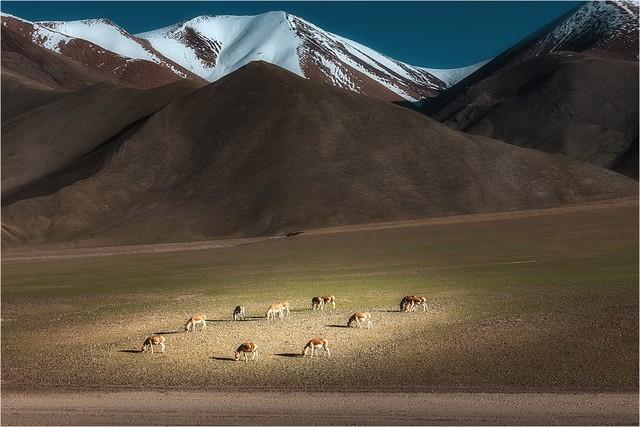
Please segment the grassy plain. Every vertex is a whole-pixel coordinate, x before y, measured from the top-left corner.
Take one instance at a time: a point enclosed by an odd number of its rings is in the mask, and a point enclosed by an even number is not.
[[[360,391],[638,392],[638,200],[630,199],[528,213],[463,217],[449,221],[432,220],[379,227],[325,230],[227,248],[151,254],[144,253],[84,258],[13,260],[5,252],[2,267],[2,390],[68,389],[150,389]],[[310,360],[297,357],[306,341],[315,335],[329,339],[333,357]],[[429,312],[398,313],[398,302],[404,294],[425,294],[431,301]],[[234,348],[246,339],[256,342],[262,350],[259,363],[231,362]],[[163,332],[168,340],[166,354],[137,353],[146,335]],[[294,307],[290,318],[269,322],[262,318],[269,303],[287,299]],[[353,310],[371,310],[373,317],[372,331],[342,328]],[[331,293],[337,296],[337,311],[310,312],[309,303],[311,296]],[[181,332],[186,318],[201,312],[210,318],[206,332],[190,334]],[[231,311],[236,304],[245,304],[249,320],[231,323]]]

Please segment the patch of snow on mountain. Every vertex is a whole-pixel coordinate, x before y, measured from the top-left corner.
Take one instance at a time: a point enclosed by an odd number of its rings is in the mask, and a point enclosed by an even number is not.
[[[135,59],[144,60],[160,63],[162,61],[157,56],[145,49],[140,43],[128,36],[126,32],[116,25],[109,21],[101,19],[91,19],[89,20],[63,22],[46,22],[38,23],[41,25],[71,37],[85,40],[124,57]]]
[[[613,4],[614,3],[624,10],[630,15],[637,18],[638,16],[638,11],[635,11],[632,9],[633,7],[638,8],[640,5],[640,1],[636,0],[613,0]]]
[[[464,67],[449,69],[444,69],[430,68],[418,67],[421,69],[426,71],[451,86],[455,85],[457,83],[473,73],[490,61],[492,59],[489,59],[475,64]]]
[[[3,17],[11,18],[16,20],[24,22],[29,24],[33,24],[33,23],[22,18],[4,12],[0,12],[0,16]]]
[[[10,18],[24,23],[32,27],[32,38],[33,42],[46,48],[47,49],[60,53],[60,45],[67,43],[72,39],[58,32],[42,26],[38,24],[15,16],[7,13],[2,12],[0,15],[4,18]],[[6,22],[3,23],[6,27]]]
[[[402,79],[411,82],[416,80],[416,75],[411,75],[406,69],[413,69],[415,74],[419,74],[420,70],[389,58],[374,50],[348,39],[326,31],[303,19],[293,16],[293,27],[306,42],[302,46],[303,53],[320,59],[323,64],[331,63],[333,57],[343,64],[356,70],[387,88],[401,97],[411,101],[418,101],[399,86],[398,81]],[[356,86],[347,74],[343,73],[342,78],[347,80],[349,86]]]
[[[252,61],[261,60],[280,66],[302,76],[303,75],[296,52],[299,41],[291,28],[284,12],[270,12],[253,16],[203,16],[176,25],[136,35],[139,37],[148,40],[154,48],[170,59],[209,81],[215,81]],[[202,38],[221,45],[215,63],[204,61],[193,47],[184,43],[189,28]]]
[[[73,39],[69,37],[56,31],[51,30],[36,23],[33,24],[32,40],[47,49],[60,53],[61,46],[71,41]]]

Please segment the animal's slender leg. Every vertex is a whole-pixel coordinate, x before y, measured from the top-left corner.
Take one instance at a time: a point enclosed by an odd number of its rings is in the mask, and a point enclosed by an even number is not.
[[[161,343],[161,352],[164,353],[165,351],[165,344],[163,343]]]
[[[331,357],[330,351],[328,347],[328,346],[323,347],[325,348],[326,352],[328,357]]]

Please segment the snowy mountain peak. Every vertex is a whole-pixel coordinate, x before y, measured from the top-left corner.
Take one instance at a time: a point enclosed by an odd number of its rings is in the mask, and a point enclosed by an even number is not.
[[[181,78],[197,76],[211,83],[253,61],[265,61],[286,69],[302,77],[322,81],[344,89],[388,100],[398,101],[405,100],[414,101],[433,96],[473,71],[473,66],[456,70],[434,70],[413,66],[388,57],[366,46],[327,31],[306,20],[283,11],[272,11],[253,16],[209,15],[200,16],[169,26],[135,35],[131,34],[108,19],[88,19],[76,21],[52,21],[32,23],[33,43],[74,59],[87,58],[78,49],[90,48],[93,63],[99,68],[105,65],[96,58],[100,53],[119,57],[126,63],[112,66],[114,73],[121,73],[130,61],[146,61],[156,64]],[[3,14],[3,20],[10,16]]]
[[[98,19],[89,19],[74,21],[55,21],[37,22],[36,24],[71,38],[80,39],[85,40],[126,58],[150,61],[158,63],[162,63],[163,59],[142,42],[131,35],[126,31],[108,19],[100,18]]]
[[[638,33],[639,5],[637,1],[622,0],[608,1],[592,1],[586,2],[534,45],[532,52],[536,55],[543,53],[563,50],[572,51],[582,51],[589,50],[613,54],[626,59],[638,59]]]
[[[433,95],[449,85],[423,69],[394,60],[355,42],[326,31],[303,19],[282,11],[274,11],[252,16],[200,16],[178,24],[137,35],[141,39],[147,40],[157,51],[208,81],[214,81],[252,61],[261,60],[280,66],[301,76],[321,80],[345,89],[388,99],[401,99],[414,100]]]
[[[214,81],[254,60],[263,60],[285,68],[297,74],[302,75],[296,53],[298,42],[291,28],[284,12],[269,12],[260,15],[252,16],[200,16],[178,24],[137,35],[139,38],[147,40],[154,48],[168,58],[196,74],[209,81]]]

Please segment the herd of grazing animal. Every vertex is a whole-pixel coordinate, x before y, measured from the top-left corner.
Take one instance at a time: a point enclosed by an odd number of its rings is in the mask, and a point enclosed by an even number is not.
[[[309,355],[312,359],[320,349],[328,358],[331,354],[328,345],[328,341],[324,338],[312,338],[304,347],[302,353],[303,358]],[[420,305],[426,312],[427,304],[427,297],[410,295],[402,298],[400,305],[400,312],[415,312]],[[239,345],[235,352],[234,360],[238,361],[243,357],[246,363],[250,354],[252,361],[258,361],[258,345],[252,342],[246,342]],[[288,301],[271,304],[266,313],[266,320],[273,320],[290,316],[290,305]],[[347,322],[347,327],[351,327],[355,322],[357,329],[365,326],[370,330],[372,326],[371,314],[367,312],[355,312]],[[151,335],[144,340],[141,352],[154,352],[154,345],[160,347],[160,352],[164,353],[166,339],[161,335]],[[333,309],[337,308],[335,295],[314,296],[311,301],[311,307],[313,311],[322,310],[330,303]],[[206,314],[192,316],[186,323],[184,328],[185,332],[196,332],[199,325],[202,332],[207,329]],[[245,320],[245,307],[239,304],[233,311],[232,316],[234,321]]]
[[[328,295],[326,296],[319,296],[313,297],[311,301],[311,305],[313,310],[318,310],[322,311],[326,305],[330,303],[332,304],[332,308],[335,309],[336,308],[335,303],[336,300],[334,295]]]

